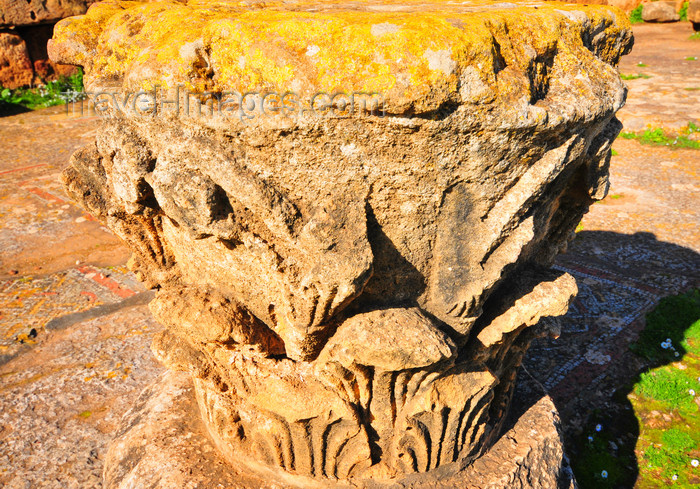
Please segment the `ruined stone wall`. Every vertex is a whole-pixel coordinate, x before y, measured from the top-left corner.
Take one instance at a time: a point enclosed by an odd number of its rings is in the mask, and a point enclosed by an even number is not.
[[[88,7],[94,0],[0,0],[0,86],[11,89],[33,85],[54,79],[61,75],[68,75],[76,72],[74,67],[57,64],[49,60],[46,47],[48,40],[52,37],[54,24],[60,19],[85,13]]]

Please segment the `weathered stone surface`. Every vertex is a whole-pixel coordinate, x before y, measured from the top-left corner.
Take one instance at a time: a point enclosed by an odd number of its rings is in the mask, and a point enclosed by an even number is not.
[[[78,15],[85,13],[89,5],[97,0],[24,0],[20,1],[14,0],[0,0],[0,28],[23,26],[53,22],[68,17]]]
[[[51,62],[48,57],[46,46],[53,33],[53,25],[57,20],[85,13],[94,0],[0,0],[0,87],[12,89],[34,85],[56,79],[62,75],[75,74],[76,68]]]
[[[246,90],[293,91],[303,97],[321,92],[381,91],[386,98],[385,109],[391,114],[428,112],[448,103],[477,102],[481,91],[498,87],[502,95],[525,90],[532,102],[548,89],[548,77],[538,57],[553,57],[552,48],[560,40],[576,50],[593,25],[605,26],[609,35],[586,41],[590,48],[585,51],[608,62],[615,58],[631,35],[611,12],[593,8],[548,5],[524,15],[518,4],[500,5],[482,1],[456,6],[439,1],[407,7],[393,1],[365,7],[364,12],[338,4],[331,10],[323,3],[306,2],[295,6],[278,1],[267,3],[265,8],[242,7],[226,1],[212,6],[205,2],[143,2],[128,6],[117,1],[104,1],[92,8],[88,15],[64,20],[54,39],[54,57],[68,63],[80,65],[93,74],[90,88],[113,86],[115,76],[121,89],[182,86],[200,91]],[[537,31],[537,42],[527,51],[504,29],[506,25],[516,31]],[[535,69],[527,82],[506,76],[516,70],[525,74]],[[576,63],[575,57],[558,56],[560,64]],[[500,58],[505,56],[514,64],[500,67]],[[492,52],[494,40],[504,52]],[[110,38],[99,37],[107,29]],[[498,20],[490,29],[491,16]],[[495,76],[503,67],[507,73]],[[488,99],[493,93],[481,94]]]
[[[182,373],[168,372],[142,393],[137,402],[124,417],[105,459],[105,489],[125,489],[137,486],[155,489],[170,489],[174,487],[237,489],[247,487],[270,489],[290,486],[281,486],[272,481],[234,472],[217,454],[200,419],[190,377]],[[394,484],[392,488],[469,489],[575,489],[576,485],[564,452],[559,419],[554,405],[549,397],[544,397],[529,408],[493,447],[469,468],[453,477],[437,481],[417,477],[404,484]],[[334,487],[357,487],[338,482]],[[317,487],[312,484],[295,487]]]
[[[572,0],[566,3],[584,4],[591,5],[605,5],[613,7],[617,7],[625,12],[629,12],[633,10],[639,6],[642,2],[642,0]]]
[[[18,35],[11,32],[0,32],[0,86],[12,88],[30,84],[33,80],[33,69],[31,60],[25,41]]]
[[[688,6],[687,15],[688,20],[692,23],[695,31],[700,31],[700,1],[694,0],[689,2]]]
[[[642,13],[642,19],[646,22],[675,22],[680,20],[680,17],[676,11],[675,2],[659,0],[643,4]]]
[[[62,75],[69,75],[76,72],[76,67],[54,63],[49,60],[47,50],[47,43],[52,36],[53,26],[49,25],[37,25],[4,31],[0,31],[0,86],[11,89],[33,85],[56,79]]]
[[[153,351],[166,366],[191,373],[198,404],[212,442],[237,471],[285,486],[320,487],[342,484],[377,487],[457,478],[498,439],[510,403],[518,367],[532,338],[557,332],[552,317],[564,312],[576,290],[572,277],[547,269],[591,203],[606,194],[610,144],[621,128],[614,116],[626,94],[615,65],[632,44],[629,23],[618,11],[591,6],[427,3],[406,5],[388,1],[354,5],[312,3],[242,6],[238,3],[205,1],[140,3],[111,1],[94,5],[87,15],[59,22],[49,50],[56,61],[84,65],[88,90],[113,90],[103,98],[106,120],[95,142],[74,155],[64,177],[69,193],[125,240],[135,250],[131,264],[148,286],[160,289],[151,310],[169,328],[154,340]],[[144,113],[133,91],[180,85],[192,91],[260,93],[239,101],[236,110],[200,115],[187,110],[191,97],[171,90],[170,108]],[[381,110],[324,110],[313,103],[314,93],[382,92]],[[294,93],[303,112],[258,111],[266,92]]]
[[[39,333],[37,345],[0,366],[0,486],[4,489],[101,489],[103,464],[109,445],[126,409],[164,369],[153,358],[147,348],[153,333],[161,328],[153,319],[145,306],[127,307],[123,303],[108,314],[77,322],[67,327]]]
[[[607,0],[607,5],[616,7],[626,12],[630,12],[636,8],[642,3],[641,0]]]

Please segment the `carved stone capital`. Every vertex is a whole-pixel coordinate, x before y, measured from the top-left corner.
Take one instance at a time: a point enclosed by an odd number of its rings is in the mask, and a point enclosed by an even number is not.
[[[203,420],[217,448],[236,469],[302,488],[348,484],[387,487],[425,472],[436,479],[462,473],[498,439],[508,409],[519,364],[533,337],[557,333],[556,317],[564,313],[577,288],[572,277],[548,269],[592,202],[606,195],[610,145],[621,128],[614,116],[626,94],[615,65],[632,44],[628,21],[605,7],[476,3],[372,1],[361,3],[250,3],[192,0],[176,2],[101,2],[85,15],[59,23],[50,51],[57,60],[85,66],[86,84],[107,115],[95,143],[75,153],[64,175],[67,191],[134,249],[131,266],[145,283],[159,291],[150,308],[166,329],[153,343],[154,353],[168,368],[190,372]],[[297,96],[299,112],[284,112],[279,106],[288,92]],[[317,95],[341,93],[354,104],[342,106],[335,96],[322,108]],[[354,95],[381,94],[380,107],[359,104]],[[181,83],[186,91],[166,92]]]

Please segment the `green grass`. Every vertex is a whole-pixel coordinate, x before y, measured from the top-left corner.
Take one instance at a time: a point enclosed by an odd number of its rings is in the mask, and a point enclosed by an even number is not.
[[[636,455],[634,449],[634,442],[637,437],[628,435],[638,433],[636,417],[628,415],[632,409],[628,407],[627,411],[595,409],[583,430],[570,447],[574,449],[571,458],[572,467],[580,489],[604,489],[631,488],[636,477]],[[617,406],[623,401],[629,404],[624,393],[619,399],[613,399]]]
[[[700,288],[687,293],[662,299],[655,309],[646,316],[646,325],[632,349],[646,361],[647,368],[625,388],[617,392],[605,410],[594,410],[580,435],[573,440],[572,467],[581,489],[615,489],[620,488],[655,489],[700,487],[700,467],[693,467],[691,461],[700,458],[700,408],[695,400],[700,394]]]
[[[80,98],[82,93],[77,93],[69,94],[68,92],[83,92],[83,79],[82,70],[77,73],[69,77],[63,77],[39,87],[18,89],[13,90],[0,87],[0,112],[8,111],[14,108],[23,108],[31,110],[64,104],[69,101],[74,101]]]
[[[690,123],[689,128],[675,135],[669,135],[661,128],[650,128],[641,133],[637,133],[626,131],[621,133],[620,137],[624,139],[633,139],[638,141],[643,144],[662,146],[668,146],[676,148],[700,149],[700,142],[689,138],[689,134],[696,131],[690,129]]]
[[[614,149],[611,149],[611,156],[618,156],[619,154],[619,152]]]
[[[700,339],[700,324],[696,321],[700,316],[700,290],[696,289],[686,294],[664,298],[654,310],[647,315],[645,328],[640,335],[636,343],[631,346],[632,351],[650,361],[657,363],[672,362],[678,359],[671,348],[664,348],[660,345],[671,338],[671,344],[677,351],[679,346],[685,348],[688,338]]]
[[[652,399],[656,401],[668,411],[676,409],[683,413],[690,414],[697,410],[694,398],[688,391],[697,389],[700,393],[700,388],[696,379],[689,377],[683,370],[679,370],[675,368],[660,368],[643,373],[635,387],[635,393],[640,396]]]
[[[632,24],[636,24],[644,22],[642,18],[642,5],[639,5],[639,6],[630,12],[629,19]]]
[[[663,299],[654,311],[647,315],[647,325],[632,349],[658,367],[641,374],[629,397],[639,422],[640,428],[636,450],[639,464],[639,487],[649,488],[682,487],[696,487],[700,482],[700,467],[693,468],[690,461],[700,459],[700,407],[696,400],[700,394],[700,289],[696,289],[685,294]]]
[[[682,4],[682,5],[681,9],[679,11],[680,21],[688,21],[687,13],[688,9],[688,3],[687,1]]]
[[[592,429],[586,431],[592,433],[590,442],[585,436],[579,443],[584,447],[571,462],[579,486],[583,489],[605,489],[617,487],[625,477],[625,468],[624,463],[628,461],[611,452],[609,443],[614,442],[614,436],[609,432],[596,433]]]
[[[648,67],[648,65],[644,64],[646,63],[640,62],[636,65],[639,67]]]
[[[691,56],[684,58],[689,61],[697,61],[698,58],[694,56]]]
[[[637,74],[628,75],[624,74],[620,74],[620,77],[624,80],[644,79],[648,79],[652,77],[649,75],[639,73]]]
[[[700,31],[692,34],[689,38],[691,40],[700,40]]]
[[[690,456],[687,454],[697,447],[697,442],[690,434],[677,428],[671,428],[666,431],[661,432],[658,445],[655,444],[647,448],[644,453],[644,459],[646,462],[646,469],[652,469],[661,473],[663,477],[672,481],[675,474],[678,482],[685,482],[686,477],[683,477],[685,470],[685,466],[689,466],[689,462]]]

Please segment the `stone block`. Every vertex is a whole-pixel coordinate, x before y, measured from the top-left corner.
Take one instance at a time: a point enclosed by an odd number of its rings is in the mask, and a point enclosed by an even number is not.
[[[31,84],[33,79],[33,68],[31,59],[25,42],[20,36],[13,32],[0,32],[0,86],[7,88],[14,88],[26,85]]]
[[[676,11],[675,2],[671,1],[664,1],[660,0],[642,4],[642,19],[646,22],[654,22],[659,23],[672,22],[676,22],[680,20],[680,17]]]

